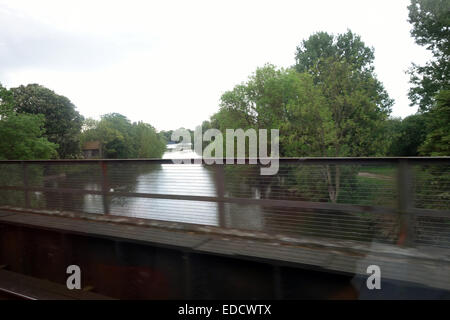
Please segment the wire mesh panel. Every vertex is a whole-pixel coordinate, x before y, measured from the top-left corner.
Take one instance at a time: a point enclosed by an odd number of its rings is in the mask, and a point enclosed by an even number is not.
[[[64,162],[62,163],[54,162],[31,163],[27,165],[25,170],[28,178],[27,184],[33,191],[29,191],[30,203],[30,207],[36,209],[98,213],[103,213],[102,196],[98,194],[90,194],[86,192],[95,191],[100,192],[102,188],[102,173],[98,163],[86,162]]]
[[[207,196],[215,196],[216,194],[214,171],[212,167],[200,164],[170,164],[148,163],[141,162],[129,163],[125,162],[123,163],[109,163],[107,169],[107,177],[110,188],[117,192],[118,191],[154,194],[184,195]]]
[[[421,216],[416,217],[416,240],[417,244],[424,245],[437,246],[450,248],[450,217],[439,217]]]
[[[267,201],[264,205],[226,204],[227,227],[238,228],[284,234],[295,237],[308,236],[326,237],[349,240],[396,242],[399,228],[397,215],[389,216],[382,212],[377,214],[349,211],[339,208],[339,204],[372,205],[394,208],[397,202],[396,167],[392,165],[371,165],[354,163],[341,165],[331,164],[297,164],[281,162],[277,176],[264,176],[259,174],[259,165],[233,166],[226,166],[225,171],[225,195],[229,198],[242,198],[274,200],[287,200],[295,202],[337,203],[334,210],[300,207],[267,206]]]
[[[450,165],[445,164],[439,165],[417,165],[413,166],[414,174],[414,207],[426,210],[431,210],[431,214],[424,215],[419,211],[416,217],[416,242],[420,245],[428,245],[444,247],[450,248],[450,214],[442,214],[433,216],[433,210],[446,212],[450,211]]]
[[[23,186],[24,182],[24,177],[23,164],[19,162],[9,162],[5,163],[0,163],[0,186]]]
[[[277,176],[259,175],[260,168],[256,165],[240,166],[230,166],[226,168],[225,178],[227,196],[233,197],[279,199],[285,199],[302,201],[347,203],[363,205],[382,205],[392,207],[396,206],[396,168],[392,166],[375,166],[352,164],[345,165],[325,164],[321,165],[307,164],[301,165],[281,162]]]
[[[7,187],[23,187],[24,175],[22,163],[18,162],[19,163],[0,163],[0,185]],[[4,205],[16,206],[21,207],[25,202],[25,195],[23,191],[19,190],[4,189],[0,189],[0,203]]]
[[[204,164],[176,164],[168,160],[28,161],[0,161],[0,205],[5,206],[52,211],[63,211],[99,214],[193,224],[240,230],[244,232],[257,232],[294,238],[311,237],[334,239],[396,243],[407,234],[413,244],[449,247],[450,243],[450,161],[443,157],[437,164],[428,159],[323,159],[280,159],[278,174],[272,175],[261,175],[261,165],[243,164],[210,165]],[[406,162],[406,166],[399,166],[400,161]]]
[[[394,243],[397,241],[399,229],[397,216],[388,215],[376,215],[368,213],[342,212],[331,210],[314,209],[283,207],[263,207],[252,205],[246,205],[226,204],[226,226],[232,228],[245,228],[249,230],[267,232],[273,234],[280,234],[295,238],[300,238],[306,236],[346,240],[369,241],[376,241],[390,243]]]
[[[415,183],[414,202],[414,206],[418,208],[450,210],[450,165],[415,165],[414,168]]]
[[[219,226],[218,206],[217,202],[196,201],[188,200],[159,199],[128,197],[123,197],[111,196],[110,214],[137,218],[161,220],[165,221],[187,223],[198,224],[212,226]]]

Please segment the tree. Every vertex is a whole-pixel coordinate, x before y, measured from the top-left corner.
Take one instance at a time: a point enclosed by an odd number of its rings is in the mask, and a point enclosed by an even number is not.
[[[421,111],[426,111],[434,105],[435,98],[439,91],[450,89],[449,79],[450,73],[450,47],[449,43],[450,39],[450,2],[447,0],[412,0],[408,7],[409,11],[409,21],[413,26],[411,33],[417,44],[424,46],[432,52],[433,60],[429,62],[424,66],[413,65],[409,71],[410,75],[410,81],[413,86],[410,88],[409,95],[412,105],[418,105]]]
[[[359,36],[349,30],[345,33],[336,36],[323,32],[319,32],[311,36],[297,47],[296,62],[295,67],[297,71],[311,74],[315,83],[319,86],[330,108],[335,126],[338,130],[334,156],[362,156],[383,154],[387,147],[384,140],[383,124],[390,113],[393,102],[389,97],[382,84],[377,79],[374,73],[374,49],[366,46]]]
[[[296,83],[296,95],[295,99],[290,99],[286,106],[286,120],[281,125],[280,143],[282,146],[283,155],[291,157],[306,156],[332,156],[330,149],[333,145],[333,139],[336,135],[336,132],[331,112],[323,94],[318,86],[314,84],[313,77],[306,73],[300,74],[292,70],[290,75]]]
[[[316,82],[320,78],[322,67],[326,67],[330,58],[341,61],[345,61],[353,66],[356,70],[369,72],[373,72],[374,49],[366,46],[359,36],[354,34],[349,29],[346,33],[335,36],[324,32],[318,32],[310,36],[307,40],[303,40],[301,44],[297,47],[296,60],[295,68],[299,73],[306,72],[313,74]]]
[[[288,109],[289,113],[289,118],[286,124],[290,129],[284,131],[286,138],[292,143],[285,145],[284,150],[289,151],[289,156],[332,156],[336,157],[347,156],[354,157],[384,155],[388,147],[384,126],[390,112],[390,101],[385,96],[383,91],[379,94],[379,82],[366,72],[358,72],[358,66],[331,57],[324,60],[317,85],[313,85],[315,76],[304,78],[302,88],[301,99],[293,100]],[[337,166],[324,166],[323,175],[326,182],[330,200],[337,203],[342,185],[341,176],[341,168]]]
[[[109,158],[137,158],[136,154],[135,141],[133,141],[132,132],[132,123],[125,116],[118,113],[110,113],[102,116],[99,125],[101,132],[105,132],[105,136],[110,138],[106,141],[104,141],[104,149],[105,155]]]
[[[354,66],[343,61],[335,61],[332,57],[324,60],[320,82],[315,83],[315,77],[308,73],[299,73],[292,69],[278,69],[271,65],[260,68],[250,77],[248,82],[239,85],[222,96],[221,107],[218,113],[211,117],[211,124],[224,132],[226,128],[276,128],[280,129],[280,155],[285,156],[366,156],[383,154],[387,148],[384,126],[390,111],[389,100],[383,95],[378,95],[379,83],[366,73],[357,73]],[[325,166],[323,173],[328,189],[330,200],[336,202],[339,196],[341,171],[338,167]],[[308,172],[302,172],[302,180]]]
[[[427,129],[428,133],[423,144],[419,148],[421,155],[441,156],[450,156],[450,90],[441,90],[437,96],[435,106],[425,115],[427,119]]]
[[[102,148],[102,153],[105,158],[131,158],[133,153],[131,150],[133,147],[130,134],[132,126],[130,122],[125,116],[115,113],[110,113],[102,116],[100,121],[96,121],[92,119],[87,119],[82,126],[86,128],[83,132],[81,138],[81,143],[83,144],[89,141],[100,141]]]
[[[271,64],[267,64],[263,67],[259,68],[251,75],[246,83],[242,83],[236,86],[230,91],[225,92],[221,97],[220,110],[211,117],[210,126],[221,130],[224,135],[224,146],[226,139],[226,129],[241,129],[246,130],[251,128],[256,129],[281,129],[282,122],[286,121],[286,107],[289,101],[297,96],[296,87],[296,81],[297,73],[291,69],[278,69]],[[283,149],[284,145],[280,144],[281,155],[284,155]],[[270,141],[272,139],[268,138],[269,145],[267,150],[271,150]],[[283,136],[282,131],[279,135]]]
[[[374,49],[366,46],[359,36],[349,30],[344,34],[336,36],[321,32],[314,34],[297,48],[296,61],[296,71],[310,74],[324,98],[320,105],[308,112],[315,120],[303,122],[312,137],[309,143],[315,150],[307,150],[314,154],[319,153],[323,156],[365,156],[384,155],[388,148],[385,127],[393,102],[389,97],[382,84],[377,79],[374,73]],[[339,197],[342,183],[341,178],[341,168],[337,166],[325,166],[323,172],[324,177],[328,188],[329,198],[332,202],[337,202]],[[290,141],[296,141],[305,134],[301,131],[292,137]],[[305,105],[295,105],[298,110],[304,109]],[[299,112],[305,117],[310,117],[304,112]]]
[[[11,92],[0,85],[0,137],[2,137],[0,144],[0,159],[15,160],[49,159],[57,156],[56,148],[59,146],[50,142],[43,136],[44,132],[44,123],[45,119],[43,115],[21,114],[14,111],[14,100]]]
[[[388,155],[393,156],[419,156],[419,148],[424,142],[428,131],[427,128],[427,116],[424,114],[418,113],[413,115],[409,116],[402,120],[400,119],[389,119],[386,125],[386,130],[389,130],[388,135],[391,139]]]
[[[133,134],[135,143],[136,157],[139,158],[160,158],[165,150],[165,142],[163,138],[156,132],[155,128],[148,124],[141,121],[133,124]]]
[[[171,144],[175,142],[171,141],[171,137],[173,132],[173,130],[169,130],[167,131],[163,130],[159,132],[159,134],[163,140],[165,144]]]
[[[37,84],[31,84],[10,89],[14,100],[14,111],[18,113],[35,114],[33,115],[41,114],[45,116],[45,136],[49,141],[58,145],[57,151],[60,158],[72,158],[77,157],[80,153],[80,146],[79,139],[83,117],[76,111],[75,107],[68,98],[58,95],[51,90]]]
[[[84,132],[91,129],[95,129],[98,125],[98,121],[92,118],[87,118],[83,120],[82,128],[82,132]]]
[[[387,148],[384,125],[390,113],[393,102],[373,73],[373,55],[371,49],[366,48],[360,38],[350,32],[335,38],[325,33],[314,34],[298,48],[296,71],[303,70],[302,74],[291,69],[278,69],[271,65],[258,68],[248,81],[223,94],[221,99],[220,110],[211,119],[211,124],[223,131],[227,128],[280,128],[281,144],[281,154],[285,156],[365,156],[385,154]]]
[[[323,69],[319,86],[331,111],[336,133],[332,156],[350,156],[354,157],[384,155],[387,148],[385,137],[384,124],[391,111],[392,100],[388,96],[380,82],[370,73],[358,70],[358,67],[347,62],[329,58],[326,65]]]
[[[385,127],[393,102],[373,72],[373,49],[366,47],[359,37],[349,31],[336,37],[323,32],[313,35],[298,47],[295,69],[277,69],[272,64],[257,69],[247,82],[239,85],[222,96],[219,112],[211,118],[211,123],[223,131],[227,128],[275,128],[280,128],[280,155],[285,156],[357,156],[384,155],[389,147]],[[336,202],[339,196],[341,183],[340,179],[341,173],[339,167],[324,166],[323,175],[327,185],[330,200]]]
[[[96,121],[92,119],[87,119],[83,126],[85,129],[82,134],[81,140],[83,144],[88,141],[100,141],[103,151],[104,157],[109,158],[160,158],[165,150],[165,145],[164,140],[160,137],[152,126],[143,122],[132,123],[123,115],[116,113],[110,113],[102,116],[100,121]]]

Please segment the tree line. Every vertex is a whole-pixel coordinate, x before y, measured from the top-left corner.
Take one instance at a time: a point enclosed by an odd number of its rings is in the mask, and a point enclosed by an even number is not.
[[[222,95],[218,112],[202,123],[202,129],[217,128],[224,134],[226,128],[280,128],[280,155],[289,157],[314,156],[328,157],[349,156],[353,157],[372,156],[450,156],[450,103],[449,72],[450,2],[442,0],[412,0],[409,6],[409,21],[412,25],[411,33],[417,43],[432,51],[434,59],[423,66],[413,65],[409,70],[411,86],[409,93],[411,105],[419,105],[419,112],[404,119],[390,117],[393,102],[374,72],[374,49],[365,45],[360,36],[349,30],[345,33],[336,35],[317,31],[297,47],[294,66],[286,68],[279,68],[270,64],[258,68],[248,79]]]
[[[111,113],[102,116],[100,122],[93,119],[86,119],[84,123],[83,131],[80,138],[82,146],[85,142],[92,141],[99,141],[102,146],[104,158],[160,158],[165,150],[166,143],[163,137],[151,125],[141,121],[132,123],[123,115],[116,113]]]
[[[36,84],[7,89],[0,85],[0,134],[2,138],[0,142],[0,159],[69,159],[82,158],[82,146],[88,141],[98,141],[101,145],[103,157],[108,158],[160,158],[165,150],[165,138],[157,132],[154,127],[141,121],[133,123],[123,115],[116,113],[103,115],[99,121],[89,118],[85,119],[76,109],[72,102],[67,98],[43,86]]]
[[[203,131],[212,128],[220,129],[226,136],[225,129],[276,128],[280,129],[280,156],[309,156],[443,156],[450,155],[450,99],[449,76],[450,2],[445,0],[410,0],[408,21],[412,24],[411,34],[416,42],[432,52],[433,59],[423,66],[413,65],[409,70],[411,87],[409,93],[411,105],[419,105],[419,112],[404,119],[390,117],[394,102],[377,78],[374,69],[375,50],[365,45],[360,36],[349,30],[345,33],[336,35],[325,32],[316,32],[297,46],[294,66],[282,68],[267,64],[259,68],[244,82],[221,95],[219,111],[201,125]],[[100,120],[86,119],[79,113],[69,99],[37,84],[8,89],[0,85],[0,159],[26,159],[81,158],[81,145],[89,141],[100,141],[104,158],[136,158],[161,157],[173,131],[157,131],[151,125],[143,122],[133,123],[123,115],[116,113],[103,115]]]

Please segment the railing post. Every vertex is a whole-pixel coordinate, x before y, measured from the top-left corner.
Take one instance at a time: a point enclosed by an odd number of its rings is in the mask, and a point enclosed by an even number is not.
[[[398,166],[398,202],[400,226],[400,231],[398,241],[398,245],[409,246],[413,246],[415,241],[415,217],[411,209],[413,206],[413,180],[412,171],[407,159],[400,159]]]
[[[103,161],[100,161],[101,168],[102,172],[102,191],[103,209],[103,213],[105,214],[109,214],[109,204],[108,200],[109,186],[107,174],[107,162]]]
[[[29,187],[28,177],[27,166],[25,162],[23,160],[22,162],[22,166],[23,180],[24,194],[25,204],[25,208],[30,208],[30,204],[29,193],[28,189]]]
[[[222,227],[226,227],[225,214],[225,205],[223,200],[224,200],[225,191],[224,172],[224,164],[217,164],[216,162],[215,167],[215,180],[216,186],[217,196],[219,199],[218,206],[219,222],[219,226]]]

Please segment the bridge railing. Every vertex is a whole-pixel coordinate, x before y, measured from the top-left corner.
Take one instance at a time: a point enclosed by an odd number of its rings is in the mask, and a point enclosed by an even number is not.
[[[245,164],[206,164],[204,159],[201,163],[177,164],[168,159],[9,161],[0,161],[0,207],[35,211],[62,212],[118,216],[130,219],[140,218],[155,221],[165,221],[251,233],[275,235],[293,240],[308,237],[341,240],[373,241],[411,246],[423,245],[445,247],[450,247],[450,157],[410,157],[406,158],[284,158],[279,160],[279,169],[276,175],[260,175],[261,164],[251,164],[248,158]]]

